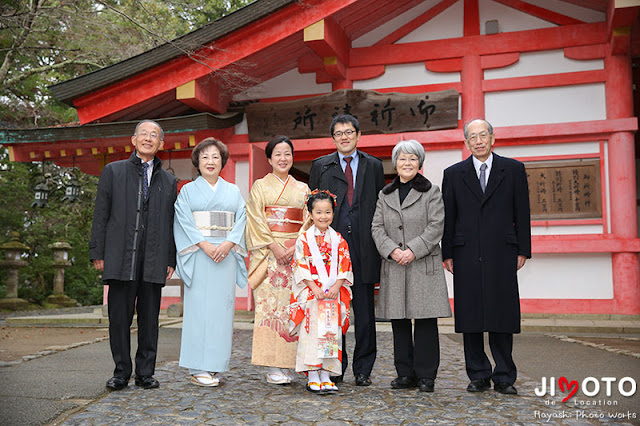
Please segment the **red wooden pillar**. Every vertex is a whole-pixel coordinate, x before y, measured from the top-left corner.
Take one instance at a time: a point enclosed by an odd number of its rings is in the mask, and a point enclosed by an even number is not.
[[[636,195],[634,137],[633,132],[618,132],[612,134],[608,143],[608,168],[610,180],[611,230],[614,235],[625,238],[637,238],[638,229],[636,205]],[[607,118],[612,119],[633,117],[631,62],[629,55],[613,55],[605,58],[605,68],[607,72],[607,79],[605,83]],[[640,266],[638,253],[612,253],[613,287],[617,314],[640,314]]]
[[[461,97],[462,109],[462,122],[465,123],[475,118],[485,118],[484,94],[482,90],[483,71],[481,65],[481,59],[479,55],[468,55],[462,58],[462,66],[461,79],[462,93]],[[471,154],[464,143],[462,153],[463,158],[466,158]]]

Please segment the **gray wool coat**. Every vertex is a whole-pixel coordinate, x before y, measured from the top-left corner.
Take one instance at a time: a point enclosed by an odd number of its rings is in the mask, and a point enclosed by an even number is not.
[[[411,188],[402,205],[400,205],[399,188],[400,182],[398,177],[380,191],[372,224],[372,236],[382,259],[379,296],[375,316],[386,319],[401,319],[451,317],[451,311],[442,262],[440,246],[444,228],[444,206],[440,189],[419,173],[411,182]],[[389,256],[396,247],[402,250],[410,248],[417,258],[405,266],[399,265]]]

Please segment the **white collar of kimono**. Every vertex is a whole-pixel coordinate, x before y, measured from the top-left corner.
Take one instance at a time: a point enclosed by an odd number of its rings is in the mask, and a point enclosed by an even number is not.
[[[201,177],[205,182],[210,189],[214,192],[216,192],[217,186],[220,181],[221,178],[219,177],[213,185],[208,182],[205,178]]]
[[[288,175],[286,180],[283,181],[283,180],[274,173],[272,173],[274,177],[275,177],[284,185],[286,185],[286,182],[289,180],[290,176],[291,175]]]
[[[316,233],[321,233],[313,224],[305,234],[306,238],[312,257],[313,262],[316,267],[323,291],[329,290],[337,280],[338,260],[338,248],[339,240],[336,232],[331,227],[327,228],[331,241],[331,252],[330,271],[328,276],[327,271],[318,247],[315,237]]]

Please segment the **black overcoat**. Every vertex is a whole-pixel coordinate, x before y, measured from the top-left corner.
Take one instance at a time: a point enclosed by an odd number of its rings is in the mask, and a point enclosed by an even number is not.
[[[140,249],[144,251],[143,268],[144,272],[143,281],[152,283],[165,284],[168,266],[175,268],[176,262],[176,250],[173,235],[174,204],[177,197],[177,180],[174,176],[162,168],[160,159],[155,157],[147,201],[144,202],[142,192],[142,161],[133,153],[129,159],[110,163],[103,169],[98,183],[91,237],[89,244],[90,260],[104,260],[103,280],[133,281],[138,279],[136,270]],[[146,226],[142,216],[146,214]]]
[[[483,193],[471,157],[446,169],[443,178],[443,198],[445,206],[445,226],[442,244],[443,259],[453,259],[455,324],[456,332],[488,332],[520,333],[520,308],[517,275],[517,255],[531,257],[531,237],[529,199],[527,177],[524,165],[518,161],[493,154],[493,161],[485,193]]]
[[[359,226],[361,267],[360,267],[362,283],[379,283],[381,260],[371,235],[371,225],[375,211],[379,191],[385,186],[384,173],[381,160],[375,157],[358,150],[359,160],[355,189],[359,205]],[[317,158],[313,161],[310,173],[309,184],[310,189],[327,189],[337,196],[337,202],[332,227],[345,236],[346,232],[338,221],[338,212],[345,201],[347,182],[339,161],[338,152]]]

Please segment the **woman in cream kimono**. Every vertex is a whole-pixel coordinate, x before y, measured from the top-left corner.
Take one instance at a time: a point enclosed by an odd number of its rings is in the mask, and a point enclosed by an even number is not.
[[[290,302],[292,272],[290,263],[293,253],[295,240],[307,215],[304,205],[309,190],[306,184],[298,181],[288,174],[293,164],[293,145],[286,136],[279,136],[270,141],[264,150],[273,172],[254,182],[246,204],[247,215],[246,242],[251,253],[249,267],[249,280],[255,300],[255,317],[253,338],[252,363],[268,367],[266,378],[270,384],[289,384],[292,380],[290,369],[295,368],[297,337],[289,336],[288,317],[288,306]]]
[[[179,365],[189,369],[192,383],[199,386],[216,386],[220,383],[215,373],[228,371],[231,352],[235,298],[235,284],[245,287],[247,280],[244,258],[247,254],[245,246],[244,235],[246,221],[244,201],[238,187],[218,177],[229,156],[226,146],[215,138],[206,138],[194,148],[191,158],[200,175],[196,180],[185,185],[181,190],[175,205],[174,234],[177,251],[177,272],[185,284],[184,293],[184,309],[181,348]]]

